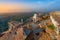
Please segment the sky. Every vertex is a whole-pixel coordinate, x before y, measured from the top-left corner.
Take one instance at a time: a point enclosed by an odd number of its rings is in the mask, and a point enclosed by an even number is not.
[[[38,11],[46,12],[51,11],[59,11],[60,9],[60,0],[0,0],[0,13],[4,13],[17,12],[25,12]]]

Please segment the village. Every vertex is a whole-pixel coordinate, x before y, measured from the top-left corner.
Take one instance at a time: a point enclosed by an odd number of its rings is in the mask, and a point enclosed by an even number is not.
[[[0,38],[0,40],[59,40],[60,38],[60,34],[59,36],[60,28],[59,27],[60,23],[59,25],[60,22],[58,18],[60,18],[60,16],[56,16],[59,15],[60,15],[60,12],[58,11],[56,12],[52,12],[49,14],[42,15],[40,14],[35,13],[32,17],[28,18],[25,22],[23,20],[25,19],[21,19],[21,22],[16,21],[12,21],[8,22],[9,28],[7,31],[1,33]],[[57,15],[57,13],[58,13],[58,14]]]

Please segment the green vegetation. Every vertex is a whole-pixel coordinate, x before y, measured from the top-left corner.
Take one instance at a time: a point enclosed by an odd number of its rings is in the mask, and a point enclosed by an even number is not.
[[[50,28],[52,30],[56,29],[54,28],[56,27],[52,24],[53,25],[49,25],[48,28]]]

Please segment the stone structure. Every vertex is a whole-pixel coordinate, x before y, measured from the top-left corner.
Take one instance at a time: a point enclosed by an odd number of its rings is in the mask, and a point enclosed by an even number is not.
[[[56,36],[58,40],[59,40],[60,34],[60,11],[55,11],[57,12],[51,12],[50,14],[50,18],[55,27],[55,30],[57,35]]]
[[[34,14],[33,18],[33,22],[36,22],[37,20],[37,14]]]
[[[8,23],[9,25],[9,30],[6,31],[2,33],[2,37],[1,35],[0,40],[24,40],[23,27],[21,27],[19,22],[15,21],[12,21]]]

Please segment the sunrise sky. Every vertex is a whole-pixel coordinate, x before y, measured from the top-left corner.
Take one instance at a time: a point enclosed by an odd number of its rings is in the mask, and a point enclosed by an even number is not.
[[[0,13],[5,13],[9,12],[7,13],[12,12],[23,12],[36,11],[51,11],[60,10],[60,0],[0,0]]]

